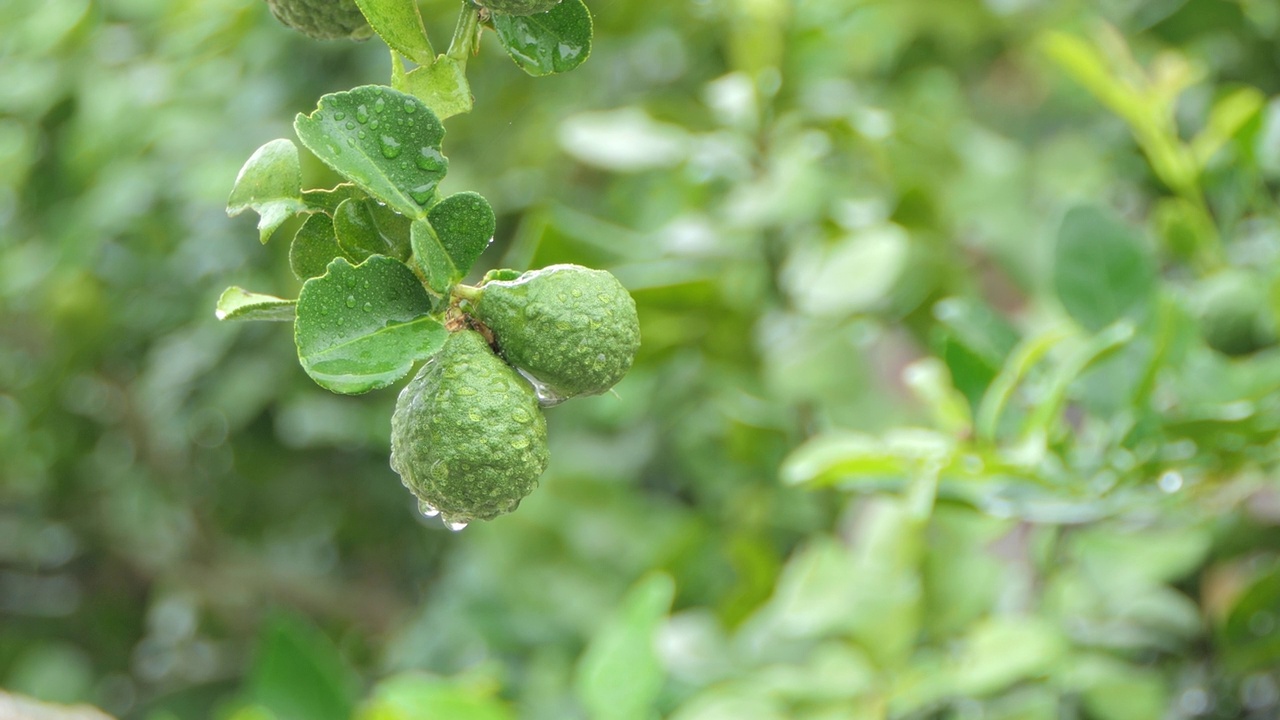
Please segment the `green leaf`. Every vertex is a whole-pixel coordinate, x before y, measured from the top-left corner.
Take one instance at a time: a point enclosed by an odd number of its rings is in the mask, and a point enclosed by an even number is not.
[[[254,663],[247,680],[248,694],[253,701],[269,710],[280,720],[346,720],[351,717],[357,697],[358,680],[332,642],[317,630],[299,620],[278,615],[269,621],[263,633]]]
[[[511,720],[513,713],[496,697],[497,683],[472,680],[468,678],[462,680],[440,678],[416,672],[406,672],[381,681],[357,716],[356,720]]]
[[[549,11],[529,16],[494,15],[492,21],[500,41],[514,62],[529,75],[542,76],[570,71],[584,62],[591,52],[592,32],[591,15],[582,0],[564,0]]]
[[[335,232],[333,219],[322,213],[317,213],[308,217],[295,235],[290,247],[289,259],[291,268],[297,278],[304,281],[313,277],[319,277],[325,273],[328,265],[334,258],[341,257],[352,259],[339,245]]]
[[[946,435],[931,430],[912,428],[897,428],[880,437],[851,432],[836,432],[817,436],[799,447],[784,461],[781,471],[783,481],[788,484],[822,487],[856,481],[908,475],[921,462],[947,464],[955,453],[955,441]]]
[[[458,279],[466,275],[492,240],[496,229],[496,217],[488,201],[482,196],[473,192],[463,192],[448,197],[431,208],[428,215],[428,220],[459,274]]]
[[[324,162],[368,193],[408,217],[425,218],[425,208],[434,198],[436,188],[447,172],[448,162],[440,150],[445,130],[433,112],[415,97],[382,86],[362,86],[349,91],[322,96],[316,111],[309,115],[299,114],[295,119],[295,129],[304,145]]]
[[[403,261],[408,260],[410,253],[410,220],[387,207],[370,199],[350,199],[341,203],[334,214],[333,223],[338,243],[348,257],[360,262],[375,254],[384,255]]]
[[[219,298],[215,313],[218,320],[294,321],[296,301],[247,291],[239,287],[233,286],[226,289]]]
[[[362,198],[366,196],[353,183],[343,183],[331,189],[317,189],[303,191],[302,196],[304,202],[309,210],[322,212],[332,215],[342,201],[351,198]]]
[[[356,0],[356,3],[374,31],[393,49],[420,65],[429,65],[432,61],[434,52],[428,38],[415,0]]]
[[[473,98],[465,73],[465,62],[441,54],[433,63],[417,68],[405,76],[407,91],[424,102],[441,120],[457,115],[470,112],[473,107]]]
[[[447,333],[442,324],[429,314],[433,311],[432,301],[413,272],[398,260],[377,255],[354,267],[343,258],[332,260],[325,275],[304,283],[299,300],[295,336],[300,362],[308,374],[321,386],[338,393],[357,394],[388,386],[408,373],[414,363],[430,356],[442,346]]]
[[[588,646],[578,664],[576,679],[577,693],[591,716],[597,720],[646,720],[655,715],[654,705],[664,681],[663,670],[654,650],[655,634],[668,613],[674,594],[674,583],[668,575],[654,573],[644,578],[633,587],[613,616],[606,621]]]
[[[1080,206],[1069,211],[1063,221],[1056,244],[1053,281],[1060,301],[1072,318],[1089,330],[1097,331],[1124,317],[1138,318],[1148,311],[1155,287],[1156,275],[1154,262],[1135,232],[1112,214],[1094,206]]]
[[[306,207],[302,200],[300,163],[297,148],[291,140],[279,139],[263,145],[245,162],[238,175],[227,203],[228,215],[234,217],[251,208],[259,214],[260,241],[265,244],[276,229],[286,220]]]

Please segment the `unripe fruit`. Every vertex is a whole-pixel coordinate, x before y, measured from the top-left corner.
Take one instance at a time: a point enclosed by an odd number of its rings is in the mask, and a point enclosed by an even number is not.
[[[1198,289],[1198,306],[1202,336],[1208,346],[1230,357],[1250,354],[1275,344],[1277,340],[1266,287],[1262,278],[1242,270],[1228,270],[1206,279]]]
[[[510,15],[525,16],[546,12],[558,5],[561,0],[474,0],[477,4],[493,12]]]
[[[557,265],[525,273],[513,280],[492,280],[483,284],[473,306],[474,315],[492,331],[503,357],[537,382],[545,406],[573,396],[604,393],[620,380],[630,368],[641,340],[635,302],[618,280],[608,272],[575,265]]]
[[[310,37],[323,40],[338,39],[367,40],[373,32],[354,0],[266,0],[273,14],[282,23]]]
[[[473,330],[452,332],[441,351],[427,362],[399,396],[392,420],[392,468],[401,475],[402,481],[418,498],[425,513],[438,513],[454,528],[477,519],[487,520],[511,511],[534,489],[548,461],[546,422],[531,386],[492,352],[484,338]]]

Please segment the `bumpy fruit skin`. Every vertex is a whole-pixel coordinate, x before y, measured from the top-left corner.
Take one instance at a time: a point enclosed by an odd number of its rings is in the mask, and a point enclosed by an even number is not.
[[[1263,280],[1249,272],[1241,270],[1229,270],[1206,279],[1198,288],[1199,316],[1202,335],[1207,345],[1228,356],[1241,356],[1250,354],[1274,345],[1277,341],[1273,319],[1269,310],[1268,292]]]
[[[325,40],[338,39],[366,39],[372,35],[372,31],[354,0],[266,0],[273,14],[284,24],[312,38]]]
[[[520,16],[526,16],[546,12],[558,5],[561,0],[475,0],[478,5],[496,13]]]
[[[473,314],[491,330],[507,361],[533,377],[559,398],[604,393],[628,372],[641,341],[635,302],[618,280],[608,272],[575,265],[556,265],[525,273],[515,280],[496,280],[483,284]]]
[[[513,510],[535,487],[549,460],[545,419],[531,386],[492,352],[484,338],[472,329],[451,333],[443,348],[401,392],[392,420],[392,468],[401,475],[403,483],[422,501],[440,511],[445,522],[460,523],[490,519]]]

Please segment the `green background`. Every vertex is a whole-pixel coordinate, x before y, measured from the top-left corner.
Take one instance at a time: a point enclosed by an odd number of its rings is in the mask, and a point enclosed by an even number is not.
[[[479,191],[494,205],[498,233],[476,270],[572,262],[612,270],[637,298],[644,345],[617,392],[548,410],[552,464],[519,512],[454,533],[421,516],[387,463],[393,389],[347,398],[321,390],[300,369],[287,325],[216,322],[213,305],[225,285],[296,298],[285,240],[260,246],[251,214],[228,220],[223,207],[240,164],[326,94],[388,78],[385,45],[314,42],[279,25],[259,0],[7,0],[0,4],[0,688],[56,702],[89,702],[123,718],[629,719],[918,718],[1274,718],[1280,710],[1280,358],[1274,349],[1232,358],[1206,348],[1211,284],[1260,287],[1242,303],[1271,344],[1280,216],[1273,198],[1280,171],[1280,10],[1269,0],[596,0],[593,57],[566,75],[532,79],[510,62],[489,32],[468,68],[475,110],[447,120],[445,193]],[[436,0],[420,3],[432,39],[442,47],[458,7]],[[338,178],[304,152],[304,186],[331,186]]]

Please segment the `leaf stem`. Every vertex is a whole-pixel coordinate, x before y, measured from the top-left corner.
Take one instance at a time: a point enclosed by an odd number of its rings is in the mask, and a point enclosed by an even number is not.
[[[480,25],[480,8],[469,0],[464,0],[462,9],[446,55],[464,65],[468,58],[479,51]]]
[[[456,297],[474,302],[478,300],[482,292],[480,288],[457,283],[452,289],[451,294]]]

